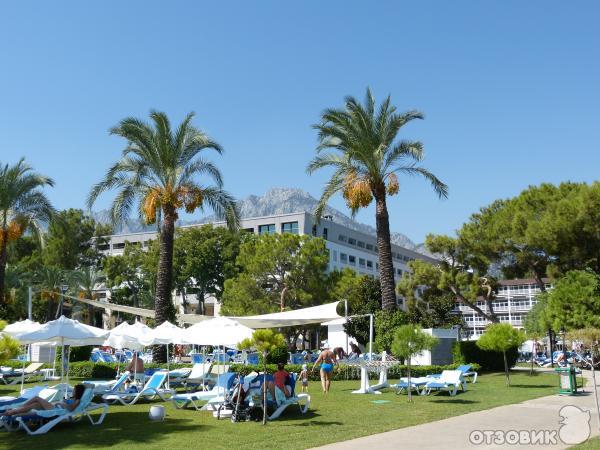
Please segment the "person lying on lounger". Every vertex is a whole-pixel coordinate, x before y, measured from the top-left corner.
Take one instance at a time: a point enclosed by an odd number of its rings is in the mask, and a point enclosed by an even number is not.
[[[83,384],[79,384],[74,387],[72,398],[63,401],[52,403],[46,400],[36,396],[29,400],[21,407],[8,410],[3,414],[6,416],[11,416],[23,414],[33,410],[67,409],[69,411],[73,411],[79,404],[85,390],[85,386]]]

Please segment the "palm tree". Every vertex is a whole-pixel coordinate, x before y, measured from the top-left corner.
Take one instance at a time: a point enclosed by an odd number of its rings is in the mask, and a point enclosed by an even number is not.
[[[18,239],[27,229],[41,238],[41,225],[49,221],[54,212],[50,202],[41,190],[45,186],[54,186],[53,180],[45,176],[33,172],[32,168],[21,159],[17,164],[0,166],[0,305],[5,299],[5,278],[7,259],[7,247],[9,242]]]
[[[124,119],[109,132],[125,138],[128,142],[121,158],[108,171],[103,179],[91,189],[87,203],[90,208],[101,193],[113,189],[119,189],[111,208],[113,222],[118,223],[127,218],[135,202],[139,201],[139,214],[149,225],[163,218],[159,228],[159,261],[156,284],[155,309],[157,326],[167,320],[174,321],[175,311],[171,298],[174,230],[179,208],[184,207],[187,213],[209,206],[218,216],[224,217],[231,228],[238,228],[239,216],[234,198],[224,190],[221,173],[214,164],[200,157],[206,149],[212,149],[222,154],[222,147],[191,124],[193,113],[189,113],[173,133],[166,113],[151,111],[152,125],[132,117]],[[165,361],[165,346],[157,346],[153,353],[157,361]],[[211,185],[197,181],[198,176],[204,176],[215,183]]]
[[[95,289],[106,279],[102,272],[98,271],[91,267],[84,267],[80,269],[73,271],[70,276],[73,286],[77,291],[78,297],[86,299],[95,300],[96,296]],[[88,304],[87,313],[88,324],[94,326],[94,306]]]
[[[55,320],[61,315],[63,298],[62,297],[62,286],[68,285],[69,277],[69,273],[67,271],[55,266],[43,266],[35,272],[34,277],[35,283],[40,292],[42,300],[47,301],[47,306],[46,321],[52,320],[52,312],[55,300],[59,302],[54,315]]]
[[[308,164],[307,171],[310,175],[321,168],[330,167],[334,169],[334,173],[326,184],[315,213],[319,220],[329,200],[336,192],[341,192],[354,217],[358,210],[369,205],[375,198],[376,214],[376,227],[379,269],[382,292],[382,308],[391,311],[396,305],[388,212],[386,198],[400,192],[397,174],[421,176],[428,180],[439,197],[446,198],[448,194],[448,187],[429,171],[417,165],[424,157],[422,142],[405,140],[395,141],[402,126],[415,119],[423,119],[423,114],[417,111],[397,113],[388,96],[377,109],[371,90],[367,89],[365,101],[362,105],[354,97],[346,97],[344,109],[327,109],[322,113],[321,122],[313,127],[318,131],[319,144],[316,157]],[[331,152],[322,152],[326,149],[335,150]]]

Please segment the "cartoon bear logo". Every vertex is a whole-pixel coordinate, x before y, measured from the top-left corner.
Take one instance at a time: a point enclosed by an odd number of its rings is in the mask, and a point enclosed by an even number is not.
[[[562,442],[569,445],[579,444],[584,442],[590,437],[590,412],[572,405],[568,405],[561,408],[559,412],[560,419],[558,423],[562,425],[559,430],[559,436]]]

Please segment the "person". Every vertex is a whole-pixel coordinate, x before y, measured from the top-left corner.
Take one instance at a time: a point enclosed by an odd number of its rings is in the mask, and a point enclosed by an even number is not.
[[[285,365],[282,363],[278,363],[278,369],[273,375],[273,381],[267,381],[266,388],[271,397],[272,400],[277,402],[278,406],[283,401],[291,396],[291,387],[289,384],[289,378],[290,374],[285,370]]]
[[[29,400],[19,408],[10,409],[3,414],[6,416],[11,416],[23,414],[35,409],[38,410],[65,409],[72,412],[79,404],[85,390],[85,386],[83,384],[79,384],[74,387],[72,397],[71,399],[67,399],[59,402],[53,403],[49,402],[46,400],[36,396]]]
[[[361,355],[361,351],[357,344],[351,341],[349,345],[351,349],[350,357],[358,357]]]
[[[331,379],[334,367],[337,363],[336,357],[334,353],[328,348],[324,348],[319,355],[310,372],[313,373],[316,367],[316,366],[320,364],[320,375],[323,392],[326,396],[329,391],[331,383]]]
[[[308,375],[307,364],[303,364],[302,367],[302,371],[300,372],[301,386],[301,390],[303,393],[306,392],[308,393]]]
[[[333,353],[334,353],[338,361],[344,359],[346,356],[346,354],[343,348],[341,347],[337,347],[333,349]]]
[[[312,351],[309,349],[302,352],[302,353],[304,357],[304,361],[309,362],[309,363],[312,362]]]
[[[135,379],[141,379],[143,382],[144,376],[144,364],[143,360],[139,356],[137,351],[134,351],[132,359],[128,365],[126,370],[130,372],[130,374],[134,374]]]

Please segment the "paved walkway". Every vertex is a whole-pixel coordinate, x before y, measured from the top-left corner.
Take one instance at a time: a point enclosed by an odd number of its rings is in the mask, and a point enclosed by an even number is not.
[[[572,405],[590,413],[589,424],[591,437],[600,435],[594,399],[591,372],[585,371],[584,376],[589,379],[585,388],[586,394],[572,397],[555,395],[531,400],[516,404],[498,407],[488,410],[470,413],[438,421],[373,435],[320,447],[322,449],[338,450],[366,448],[375,450],[396,449],[429,449],[434,450],[457,449],[522,449],[541,448],[564,449],[570,447],[560,439],[573,443],[579,442],[587,436],[587,413],[571,408],[561,410],[564,414],[571,414],[568,424],[560,425],[559,412],[564,406]],[[520,441],[516,443],[499,445],[493,441],[495,435],[489,437],[491,443],[486,443],[486,435],[476,430],[524,431],[531,438],[542,438],[547,442],[542,445],[527,444],[527,437],[519,437]],[[506,439],[516,438],[515,433],[499,433]],[[477,445],[470,442],[470,434],[473,438],[483,440]],[[600,374],[597,374],[597,382],[600,387]],[[542,430],[546,433],[533,433]]]

